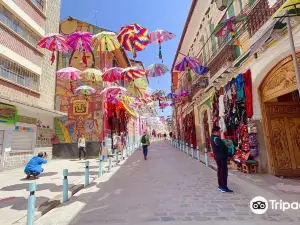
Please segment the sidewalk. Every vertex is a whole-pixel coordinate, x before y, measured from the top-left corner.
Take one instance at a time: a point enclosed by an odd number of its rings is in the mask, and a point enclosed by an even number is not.
[[[3,172],[1,173],[0,180],[0,224],[4,224],[6,225],[26,221],[27,209],[27,199],[29,194],[28,189],[29,183],[36,182],[37,186],[36,197],[36,207],[35,220],[59,204],[62,198],[63,169],[68,169],[69,173],[68,179],[69,183],[69,196],[76,193],[78,191],[83,188],[85,172],[85,160],[53,160],[42,166],[45,171],[38,180],[25,180],[24,168],[20,168]],[[90,184],[98,177],[99,162],[94,159],[89,159],[90,177]],[[108,163],[104,161],[104,172],[107,171]],[[113,165],[115,165],[114,161]]]
[[[266,174],[246,174],[236,170],[229,169],[229,176],[237,178],[250,183],[267,191],[277,196],[281,199],[290,202],[296,201],[300,202],[300,180],[298,179],[280,178],[272,175]],[[214,159],[209,158],[209,165],[212,169],[217,170],[217,166]],[[205,156],[204,152],[200,152],[200,161],[205,165]],[[198,150],[194,149],[194,157],[197,161],[197,151]],[[186,151],[181,153],[188,157]],[[189,157],[191,157],[191,151],[189,147]],[[180,150],[172,146],[174,149]]]

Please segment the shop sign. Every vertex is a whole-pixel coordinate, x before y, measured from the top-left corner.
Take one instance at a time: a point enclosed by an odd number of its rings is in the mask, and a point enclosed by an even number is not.
[[[0,122],[12,124],[12,123],[16,123],[18,121],[17,108],[14,106],[1,103],[0,104]]]

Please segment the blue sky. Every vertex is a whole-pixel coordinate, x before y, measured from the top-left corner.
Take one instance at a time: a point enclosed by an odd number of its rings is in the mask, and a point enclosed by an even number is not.
[[[71,16],[84,21],[112,31],[119,32],[121,26],[133,23],[137,23],[151,31],[158,29],[165,29],[177,35],[176,38],[170,41],[163,43],[162,50],[165,66],[166,64],[170,70],[172,65],[180,39],[186,18],[191,4],[191,0],[149,0],[147,1],[141,0],[62,0],[61,15],[61,19]],[[151,64],[161,62],[158,56],[158,46],[154,44],[150,44],[143,52],[138,52],[138,56],[137,60],[143,61],[146,68]],[[158,78],[150,78],[150,89],[154,90],[161,89],[169,93],[171,85],[171,74],[168,73],[163,76]],[[162,111],[157,109],[158,115],[165,116],[171,115],[171,106]],[[127,52],[130,58],[132,53]]]

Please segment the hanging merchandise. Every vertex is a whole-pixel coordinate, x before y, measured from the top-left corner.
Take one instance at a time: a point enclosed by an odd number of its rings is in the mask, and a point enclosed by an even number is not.
[[[251,72],[252,71],[248,70],[244,73],[243,74],[244,86],[244,90],[246,101],[246,110],[247,116],[248,118],[252,118],[253,114],[253,107],[252,90],[252,81]]]

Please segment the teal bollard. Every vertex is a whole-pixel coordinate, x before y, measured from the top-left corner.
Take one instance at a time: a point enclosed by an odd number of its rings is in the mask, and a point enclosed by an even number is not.
[[[189,147],[187,142],[186,144],[186,152],[189,157]]]
[[[36,188],[36,183],[30,183],[29,186],[29,190],[30,194],[28,198],[28,202],[27,215],[27,225],[33,225],[34,223],[35,206],[36,198],[35,194]]]
[[[85,187],[89,185],[89,161],[86,161],[85,164]]]
[[[191,154],[193,160],[194,158],[194,153],[193,144],[191,144]]]
[[[103,157],[101,154],[99,161],[99,176],[100,178],[103,174]]]
[[[67,179],[68,173],[68,169],[64,169],[63,172],[63,178],[64,176],[63,181],[63,202],[67,202],[68,200],[68,177]]]
[[[206,147],[205,150],[205,161],[206,167],[209,167],[209,160],[208,151]]]
[[[112,166],[112,157],[109,157],[109,161],[108,170],[110,173]]]
[[[200,151],[198,145],[197,148],[197,159],[200,163]]]
[[[119,163],[119,155],[117,149],[114,151],[116,151],[115,156],[116,154],[116,165],[120,164]]]

